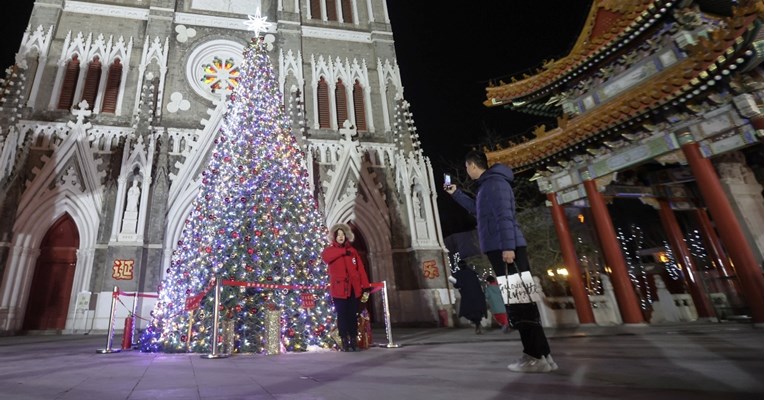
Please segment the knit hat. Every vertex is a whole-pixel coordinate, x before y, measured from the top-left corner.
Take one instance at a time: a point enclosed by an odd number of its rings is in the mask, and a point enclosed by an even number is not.
[[[329,237],[330,241],[334,241],[336,236],[336,232],[339,230],[343,230],[347,241],[352,243],[354,239],[354,235],[350,227],[347,224],[339,223],[332,226],[329,231]]]

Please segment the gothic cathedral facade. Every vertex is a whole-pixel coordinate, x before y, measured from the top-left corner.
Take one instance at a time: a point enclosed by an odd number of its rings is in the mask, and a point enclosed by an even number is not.
[[[445,275],[448,261],[440,228],[432,166],[422,150],[401,82],[385,0],[37,0],[13,65],[5,73],[0,113],[0,332],[56,330],[68,333],[108,329],[112,314],[118,329],[131,311],[143,327],[153,305],[151,294],[157,291],[199,189],[201,177],[226,107],[226,95],[237,83],[243,48],[251,36],[243,22],[258,10],[272,23],[264,37],[282,91],[285,111],[291,120],[293,133],[305,151],[311,184],[328,226],[340,222],[351,224],[372,281],[387,283],[389,303],[384,305],[379,296],[373,301],[372,318],[381,321],[387,308],[392,324],[435,324],[452,302]]]

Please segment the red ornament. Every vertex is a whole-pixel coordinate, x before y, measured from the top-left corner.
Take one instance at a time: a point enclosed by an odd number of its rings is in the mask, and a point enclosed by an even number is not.
[[[239,180],[240,184],[241,184],[245,183],[246,179],[244,177],[240,177]]]
[[[240,236],[239,235],[237,232],[233,232],[232,235],[233,238],[236,239]]]
[[[247,251],[248,254],[252,255],[254,253],[254,249],[250,248],[248,248]]]
[[[205,252],[209,254],[210,252],[211,254],[212,248],[209,246],[205,248]]]
[[[294,329],[290,328],[291,329],[288,329],[287,333],[289,337],[294,337],[295,333]]]
[[[236,304],[235,309],[237,313],[241,312],[242,308],[242,306],[241,305],[237,305]]]
[[[226,231],[222,228],[218,230],[219,234],[224,234],[225,232]]]
[[[258,237],[262,236],[262,232],[260,230],[256,230],[255,233],[256,236]]]
[[[224,162],[230,162],[231,158],[230,156],[227,156],[223,158]]]

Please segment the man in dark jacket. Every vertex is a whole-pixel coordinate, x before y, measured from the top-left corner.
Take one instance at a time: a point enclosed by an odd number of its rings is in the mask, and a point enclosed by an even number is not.
[[[476,218],[480,247],[491,263],[497,277],[530,270],[526,249],[527,244],[517,221],[515,199],[511,184],[513,177],[512,169],[502,164],[494,164],[490,169],[484,152],[472,151],[465,156],[465,168],[471,179],[476,180],[479,186],[475,200],[453,185],[443,187],[453,199]],[[548,372],[558,368],[550,355],[550,348],[539,320],[539,313],[535,303],[507,304],[510,321],[519,332],[523,346],[523,356],[516,362],[507,366],[510,370],[516,372]]]

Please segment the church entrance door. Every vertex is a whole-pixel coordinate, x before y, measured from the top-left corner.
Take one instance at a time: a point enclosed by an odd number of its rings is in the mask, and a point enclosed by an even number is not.
[[[36,264],[32,283],[29,294],[23,327],[24,330],[61,330],[65,328],[67,314],[71,293],[76,263],[77,251],[79,247],[79,233],[73,219],[66,214],[53,224],[46,234],[40,246],[40,251]]]

